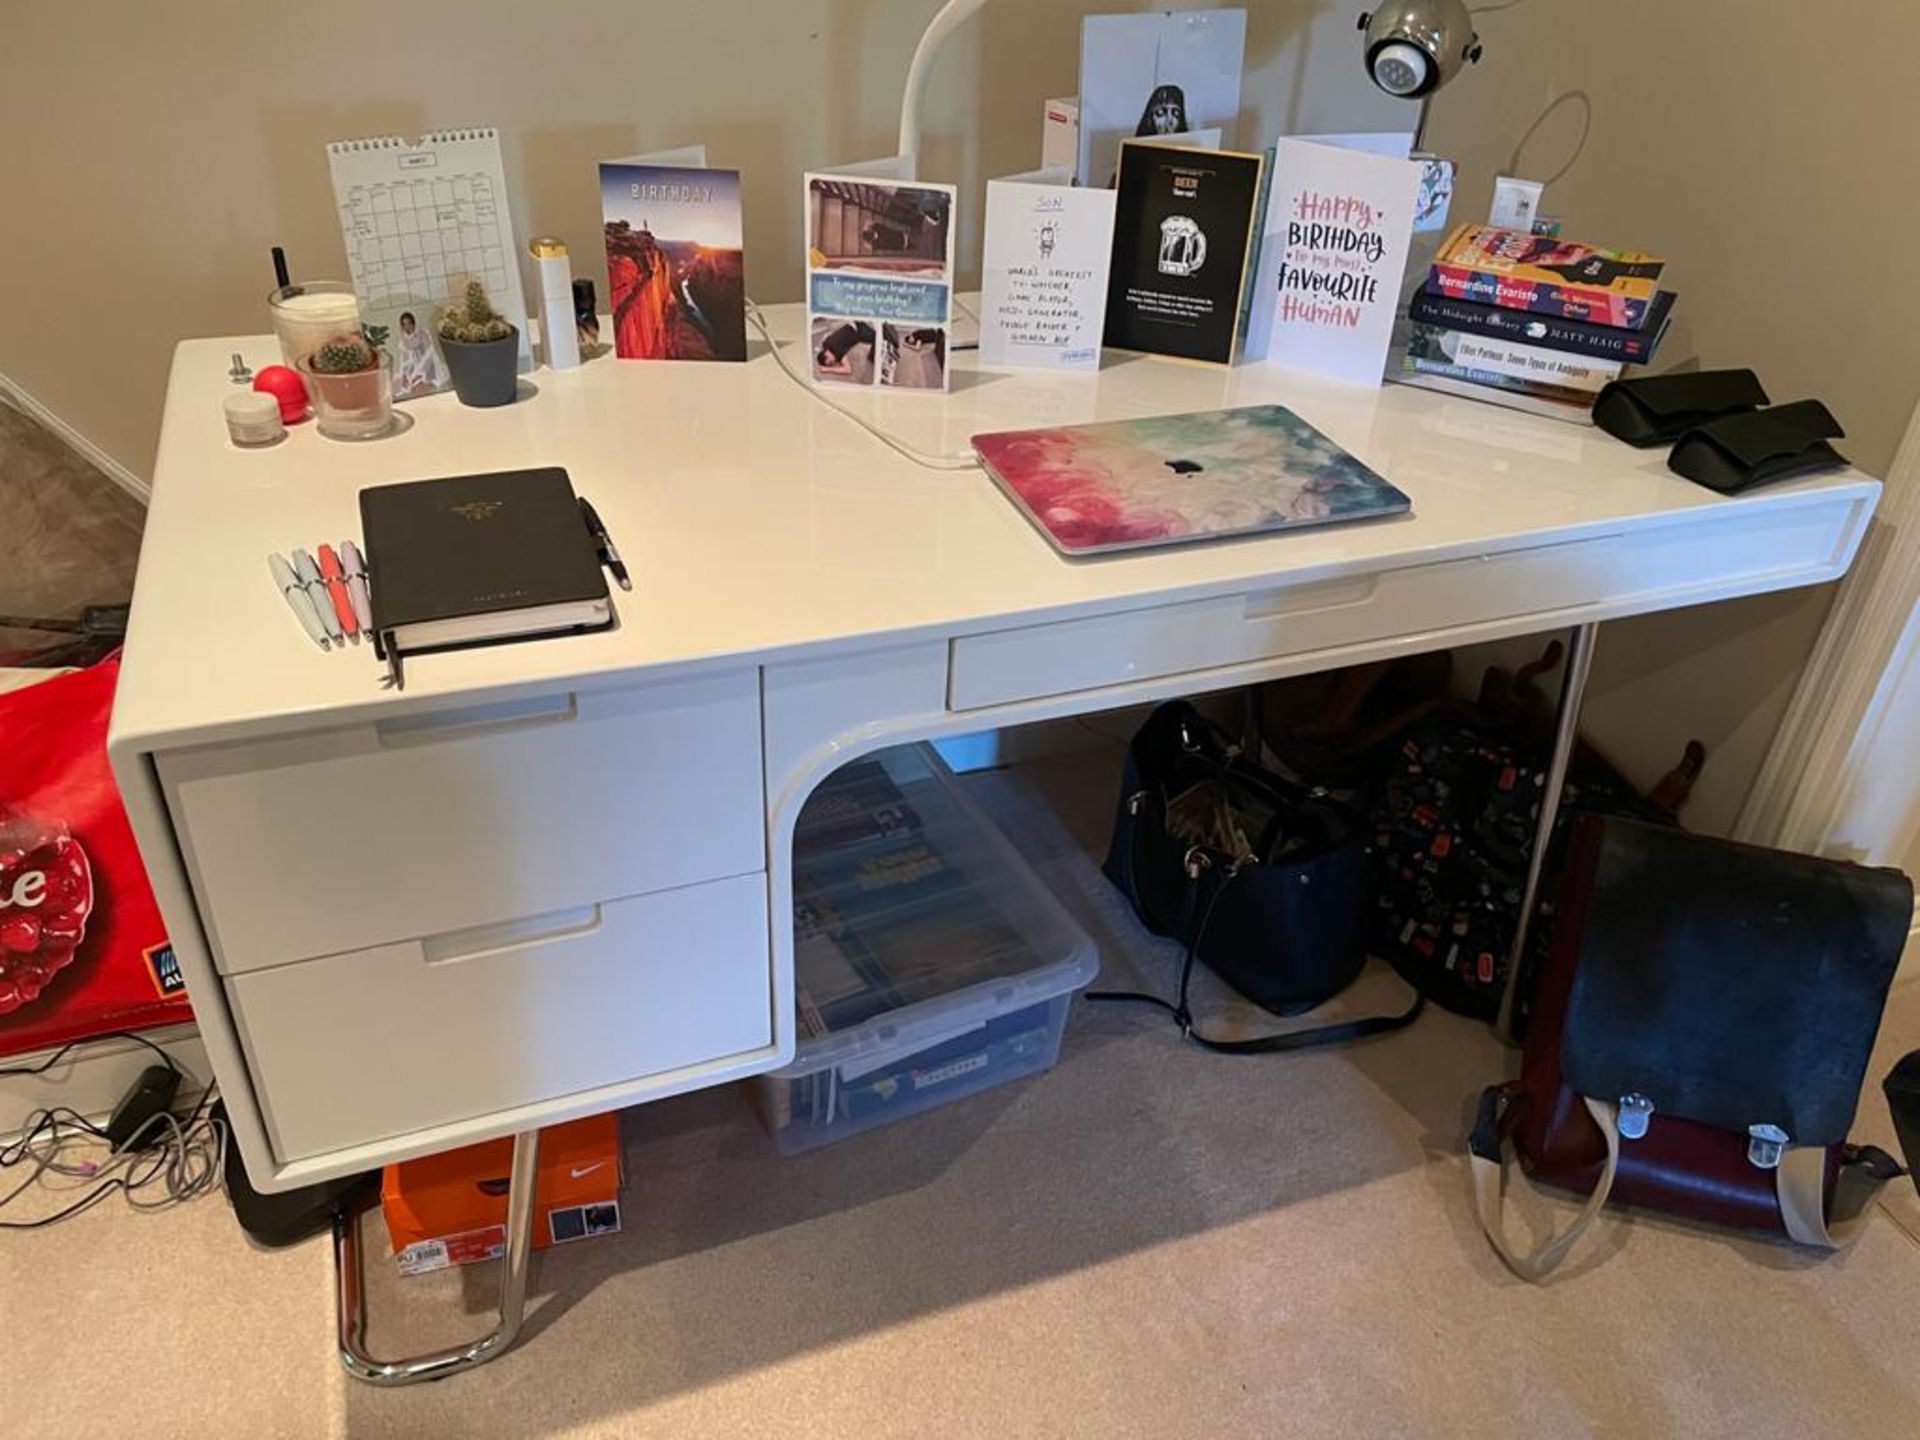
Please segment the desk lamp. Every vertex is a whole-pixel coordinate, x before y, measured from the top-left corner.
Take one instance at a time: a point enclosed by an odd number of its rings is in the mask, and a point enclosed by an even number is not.
[[[1477,63],[1483,51],[1464,0],[1388,0],[1359,18],[1359,27],[1364,33],[1364,59],[1369,76],[1383,91],[1398,98],[1421,100],[1413,147],[1418,150],[1431,94],[1455,75],[1466,63]],[[950,34],[982,7],[986,0],[947,0],[928,23],[911,60],[903,92],[897,153],[914,161],[916,177],[920,136],[920,109],[927,73]]]
[[[1382,91],[1399,98],[1420,100],[1412,149],[1419,150],[1431,94],[1457,74],[1466,63],[1478,63],[1483,50],[1464,0],[1389,0],[1371,12],[1360,14],[1358,28],[1364,32],[1364,58],[1369,76]]]

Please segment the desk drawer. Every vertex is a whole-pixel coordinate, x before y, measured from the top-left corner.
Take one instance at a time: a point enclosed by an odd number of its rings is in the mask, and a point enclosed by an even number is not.
[[[954,641],[950,678],[950,705],[957,710],[1090,689],[1335,647],[1395,634],[1467,623],[1496,616],[1590,602],[1607,594],[1619,536],[1604,539],[1422,566],[982,635]]]
[[[231,974],[766,868],[757,672],[749,669],[714,677],[546,695],[298,736],[161,756],[159,768],[218,968]]]
[[[757,873],[421,941],[398,943],[230,978],[228,994],[278,1155],[285,1162],[730,1056],[772,1044],[766,876]]]
[[[965,710],[1402,637],[1446,642],[1449,629],[1497,619],[1522,619],[1604,602],[1634,602],[1633,609],[1677,605],[1829,577],[1843,564],[1859,523],[1855,506],[1738,503],[1739,513],[1713,515],[1711,524],[1696,521],[1323,581],[966,637],[952,642],[948,705]]]

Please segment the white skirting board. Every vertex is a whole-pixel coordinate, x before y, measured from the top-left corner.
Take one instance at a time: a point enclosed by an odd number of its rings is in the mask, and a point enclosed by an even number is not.
[[[66,1106],[93,1121],[103,1121],[145,1068],[160,1061],[146,1047],[126,1039],[108,1038],[76,1047],[58,1065],[41,1075],[0,1075],[0,1140],[16,1138],[29,1114],[45,1107]],[[196,1028],[189,1023],[138,1032],[165,1051],[184,1075],[175,1108],[193,1105],[210,1082],[212,1071]],[[35,1066],[43,1062],[57,1047],[0,1058],[0,1069]]]
[[[121,489],[143,504],[149,503],[151,495],[151,485],[109,454],[97,444],[39,401],[8,376],[0,372],[0,402],[9,403],[53,433]]]

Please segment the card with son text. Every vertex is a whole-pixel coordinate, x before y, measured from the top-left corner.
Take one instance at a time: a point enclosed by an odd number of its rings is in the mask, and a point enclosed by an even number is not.
[[[1070,165],[988,181],[983,245],[980,338],[981,364],[993,367],[1092,370],[1099,366],[1115,211],[1115,191],[1074,187]]]

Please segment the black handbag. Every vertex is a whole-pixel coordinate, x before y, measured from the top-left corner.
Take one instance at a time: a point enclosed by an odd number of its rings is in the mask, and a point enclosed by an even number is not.
[[[1326,792],[1296,784],[1244,757],[1220,731],[1184,701],[1157,707],[1133,738],[1126,755],[1114,830],[1104,869],[1149,929],[1186,945],[1175,1000],[1137,992],[1091,991],[1087,998],[1152,1004],[1171,1013],[1184,1034],[1205,1049],[1232,1054],[1273,1053],[1356,1039],[1400,1028],[1417,1017],[1424,1002],[1418,995],[1406,1012],[1236,1042],[1212,1039],[1195,1032],[1187,998],[1194,964],[1198,959],[1252,1002],[1277,1015],[1294,1015],[1322,1003],[1352,982],[1364,964],[1368,870],[1364,818]]]

